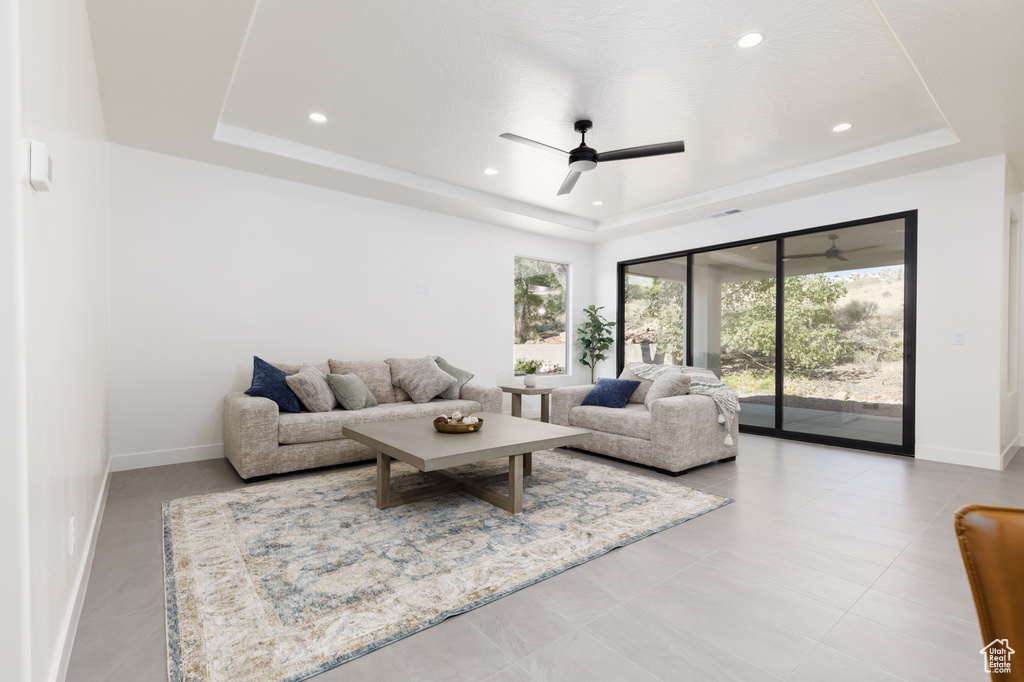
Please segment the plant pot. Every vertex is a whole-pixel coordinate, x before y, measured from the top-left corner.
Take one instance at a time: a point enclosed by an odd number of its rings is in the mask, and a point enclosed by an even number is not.
[[[536,387],[538,382],[536,376],[532,374],[524,375],[523,381],[525,387]]]

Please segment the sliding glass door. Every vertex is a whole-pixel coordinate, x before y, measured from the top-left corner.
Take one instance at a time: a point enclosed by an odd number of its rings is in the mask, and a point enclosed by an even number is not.
[[[682,364],[709,368],[737,392],[741,403],[740,426],[744,431],[901,454],[913,454],[914,402],[914,286],[916,258],[916,211],[904,213],[619,264],[620,289],[617,357],[620,369],[627,363]]]
[[[790,432],[899,445],[903,444],[906,282],[905,220],[899,219],[788,237],[783,240],[784,300],[784,365],[782,429]]]
[[[671,258],[627,266],[624,271],[624,284],[620,287],[622,320],[618,327],[623,331],[618,346],[624,350],[622,362],[686,365],[687,349],[687,297],[688,267],[686,258]]]
[[[740,425],[774,428],[776,419],[776,242],[765,242],[703,252],[693,254],[693,365],[712,369],[723,381],[737,392],[741,402]]]

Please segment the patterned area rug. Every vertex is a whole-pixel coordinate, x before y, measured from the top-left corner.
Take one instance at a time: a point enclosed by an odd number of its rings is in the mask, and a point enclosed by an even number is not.
[[[163,504],[169,680],[260,681],[302,680],[442,621],[511,593],[619,547],[727,504],[733,500],[552,452],[534,454],[533,475],[525,478],[523,514],[513,515],[461,492],[381,511],[375,507],[375,466],[170,501]],[[396,461],[391,469],[395,488],[415,487],[433,479]],[[506,459],[458,468],[457,473],[471,475],[508,470]]]

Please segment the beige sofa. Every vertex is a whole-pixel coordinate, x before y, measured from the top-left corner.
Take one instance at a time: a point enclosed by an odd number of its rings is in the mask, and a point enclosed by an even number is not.
[[[633,376],[627,368],[619,378],[641,380],[641,386],[633,393],[624,409],[581,405],[592,386],[575,386],[556,388],[551,393],[551,423],[588,429],[592,431],[588,438],[576,448],[652,467],[677,476],[692,468],[717,461],[735,459],[738,452],[738,419],[734,419],[731,428],[731,445],[725,445],[726,428],[718,422],[719,411],[713,399],[703,395],[679,395],[652,400],[649,410],[643,402],[652,381]]]
[[[501,413],[503,393],[499,387],[470,383],[463,384],[458,400],[434,399],[425,403],[415,404],[403,390],[390,383],[403,371],[422,359],[391,359],[385,361],[349,363],[331,360],[315,366],[326,372],[339,373],[348,370],[361,377],[377,400],[379,405],[353,411],[336,408],[329,412],[284,412],[270,399],[250,396],[240,392],[228,394],[224,401],[224,454],[245,481],[277,474],[369,459],[375,456],[371,448],[343,437],[342,430],[346,425],[434,416],[455,411]],[[296,373],[301,366],[273,363],[287,373]]]

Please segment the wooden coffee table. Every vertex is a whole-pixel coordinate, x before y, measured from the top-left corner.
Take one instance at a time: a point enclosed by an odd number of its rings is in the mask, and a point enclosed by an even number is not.
[[[377,481],[376,504],[381,509],[422,500],[457,491],[462,491],[514,514],[521,512],[523,503],[523,477],[532,474],[532,452],[577,443],[590,434],[587,430],[521,419],[499,414],[480,413],[484,425],[479,431],[462,434],[447,434],[436,431],[432,425],[433,417],[345,426],[342,431],[346,437],[369,446],[377,452]],[[391,491],[390,470],[393,457],[433,476],[441,483],[397,494]],[[444,469],[503,457],[509,457],[509,473],[467,479],[459,478]],[[509,495],[501,495],[482,487],[488,484],[505,480],[507,476]]]

